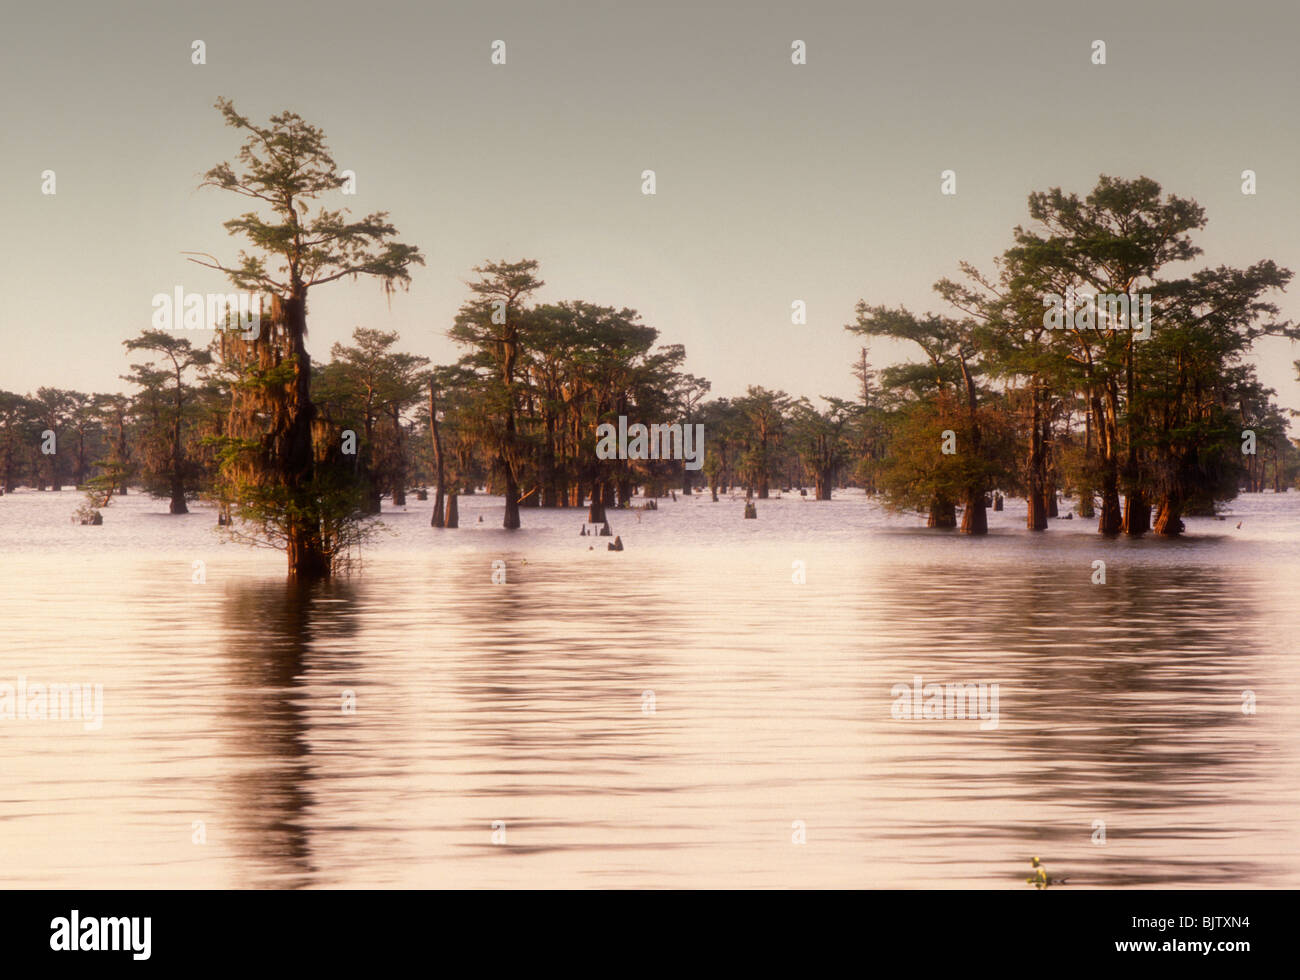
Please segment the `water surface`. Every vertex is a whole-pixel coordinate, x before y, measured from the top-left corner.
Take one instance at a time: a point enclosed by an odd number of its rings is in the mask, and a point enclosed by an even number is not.
[[[0,680],[102,684],[102,728],[74,720],[0,719],[0,883],[12,887],[1025,887],[1032,854],[1072,887],[1295,887],[1300,884],[1300,681],[1295,638],[1300,632],[1300,494],[1248,496],[1233,503],[1229,520],[1190,519],[1183,541],[1099,539],[1091,521],[1054,521],[1046,534],[1023,532],[1023,502],[990,517],[993,533],[981,540],[925,530],[848,490],[824,504],[793,496],[758,502],[759,520],[741,520],[742,501],[679,497],[648,513],[610,512],[626,551],[577,535],[585,512],[524,510],[522,532],[500,531],[500,498],[462,497],[462,529],[430,530],[428,502],[393,512],[359,573],[311,588],[286,586],[281,555],[221,542],[208,507],[177,518],[143,495],[115,499],[99,528],[70,524],[79,493],[0,496]],[[926,682],[998,684],[997,728],[969,719],[895,720],[891,687]],[[506,562],[506,585],[492,584],[492,561]],[[1106,561],[1106,585],[1092,584],[1095,560]]]

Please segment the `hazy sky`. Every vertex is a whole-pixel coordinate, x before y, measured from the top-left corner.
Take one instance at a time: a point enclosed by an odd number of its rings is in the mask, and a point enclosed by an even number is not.
[[[344,280],[312,292],[309,348],[318,359],[359,325],[400,331],[405,348],[447,363],[460,353],[445,335],[474,266],[488,259],[538,258],[547,284],[540,300],[575,298],[638,309],[666,343],[685,343],[688,368],[730,396],[751,382],[806,395],[851,395],[857,339],[843,330],[857,300],[942,310],[930,286],[965,258],[987,268],[1023,221],[1028,192],[1058,186],[1086,194],[1100,174],[1148,176],[1208,209],[1201,265],[1271,259],[1300,272],[1296,58],[1300,5],[1271,2],[904,3],[824,2],[522,2],[42,3],[12,8],[0,33],[4,303],[0,388],[26,392],[40,385],[121,391],[128,360],[120,342],[148,325],[155,292],[224,290],[220,275],[185,262],[183,249],[235,256],[221,222],[244,211],[245,198],[197,186],[205,169],[233,157],[241,140],[211,106],[222,95],[257,120],[290,108],[323,128],[339,165],[358,173],[358,195],[328,203],[389,212],[403,239],[423,248],[428,264],[389,306],[376,282]],[[1300,408],[1299,347],[1277,339],[1260,347],[1260,374],[1285,406]],[[877,366],[916,353],[881,341],[872,347]],[[1286,316],[1300,320],[1300,282],[1280,301]],[[943,169],[957,172],[957,196],[939,194]],[[41,195],[41,171],[57,171],[57,196]],[[791,301],[807,302],[808,325],[790,324]],[[1258,195],[1242,195],[1240,172],[1257,171]],[[657,171],[657,196],[641,195],[642,170]],[[1092,40],[1107,41],[1107,65],[1090,63]],[[807,65],[791,65],[792,40],[807,42]],[[489,63],[493,40],[507,42],[507,65]],[[207,64],[191,65],[192,40],[205,41]]]

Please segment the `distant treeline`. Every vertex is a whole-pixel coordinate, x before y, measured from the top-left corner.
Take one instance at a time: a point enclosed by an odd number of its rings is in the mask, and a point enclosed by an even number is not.
[[[433,526],[457,527],[459,495],[482,489],[505,496],[503,527],[517,529],[527,508],[586,508],[590,522],[644,494],[734,491],[766,499],[770,488],[811,488],[814,499],[829,500],[835,486],[858,485],[896,509],[925,512],[931,525],[984,533],[990,497],[998,493],[1027,498],[1029,528],[1044,529],[1064,493],[1105,533],[1178,535],[1185,514],[1206,514],[1238,493],[1292,487],[1300,470],[1300,453],[1287,435],[1287,417],[1244,358],[1263,334],[1300,337],[1267,298],[1287,285],[1292,274],[1273,263],[1184,271],[1200,251],[1189,236],[1206,225],[1203,209],[1146,179],[1101,181],[1084,200],[1056,189],[1029,197],[1031,228],[1019,228],[989,273],[962,262],[962,278],[935,284],[948,314],[923,314],[861,301],[849,331],[915,343],[922,359],[876,371],[865,347],[851,369],[858,382],[857,398],[811,400],[751,385],[741,397],[709,399],[710,383],[684,371],[684,347],[664,344],[634,310],[576,301],[537,304],[538,262],[490,262],[480,266],[449,332],[465,354],[450,366],[397,350],[398,333],[362,327],[318,365],[306,350],[308,294],[323,284],[368,275],[389,290],[409,285],[411,267],[425,262],[417,247],[399,242],[385,211],[358,218],[307,203],[344,185],[320,130],[288,111],[259,126],[220,99],[225,122],[246,135],[237,162],[214,166],[202,183],[259,202],[265,213],[246,212],[224,225],[253,248],[229,266],[205,253],[193,260],[262,298],[259,330],[219,329],[205,350],[180,333],[152,328],[127,341],[133,394],[87,394],[44,386],[28,396],[0,391],[0,486],[85,487],[100,508],[131,484],[168,500],[174,514],[199,494],[213,500],[231,534],[286,551],[291,578],[324,578],[362,542],[385,494],[399,507],[410,492],[434,493]],[[601,459],[597,429],[621,417],[633,423],[703,425],[705,456],[699,471],[676,459]]]
[[[861,304],[853,332],[912,340],[927,359],[875,371],[864,348],[851,369],[859,385],[859,398],[812,401],[752,385],[742,397],[709,399],[710,382],[683,371],[684,347],[664,344],[636,312],[577,301],[532,305],[527,297],[541,286],[536,261],[482,265],[450,333],[468,352],[455,364],[432,366],[427,358],[396,350],[399,334],[360,327],[311,370],[316,436],[355,478],[360,514],[378,514],[383,495],[400,507],[410,492],[435,493],[434,526],[456,526],[457,495],[484,489],[507,497],[506,526],[527,508],[586,507],[591,522],[642,494],[740,491],[763,500],[772,488],[808,488],[814,500],[830,499],[833,486],[861,486],[898,508],[928,513],[930,526],[956,526],[957,508],[972,522],[993,492],[1030,498],[1030,526],[1044,527],[1061,494],[1075,498],[1080,516],[1092,516],[1111,484],[1128,495],[1131,522],[1135,489],[1162,514],[1205,513],[1238,493],[1294,486],[1300,473],[1300,452],[1287,436],[1287,417],[1239,358],[1253,331],[1216,329],[1209,318],[1184,326],[1158,317],[1149,341],[1133,341],[1118,330],[1051,333],[1039,327],[1017,335],[990,310],[983,319],[928,317]],[[107,498],[133,484],[167,500],[176,514],[198,495],[217,500],[226,516],[238,490],[223,467],[241,408],[232,393],[245,374],[234,348],[248,347],[235,332],[218,334],[205,351],[181,334],[148,329],[124,345],[142,360],[129,368],[135,394],[94,394],[44,387],[27,396],[0,391],[0,486],[56,489],[71,483]],[[703,424],[705,465],[691,472],[680,459],[600,460],[595,452],[598,425],[622,417],[646,423]],[[497,299],[507,300],[508,324],[492,325]],[[1242,453],[1244,430],[1254,432],[1255,453]],[[1248,290],[1234,277],[1235,296]]]

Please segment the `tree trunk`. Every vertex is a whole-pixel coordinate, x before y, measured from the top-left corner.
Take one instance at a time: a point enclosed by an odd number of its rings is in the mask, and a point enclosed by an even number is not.
[[[931,503],[926,527],[933,528],[955,528],[957,525],[954,502],[941,498],[935,498]]]
[[[961,533],[979,535],[988,534],[987,511],[983,493],[978,491],[967,492],[964,502],[964,510],[960,529]]]
[[[593,485],[590,505],[587,518],[587,523],[604,523],[607,519],[605,509],[605,481],[601,478],[597,478]]]
[[[446,509],[445,528],[452,529],[458,528],[458,494],[454,491],[448,494],[446,505]]]
[[[309,495],[314,472],[312,425],[316,412],[310,398],[311,360],[305,346],[306,310],[305,295],[287,298],[279,302],[273,297],[273,317],[282,316],[292,343],[295,366],[294,388],[288,406],[288,415],[277,455],[280,472],[276,476],[283,479],[296,505],[297,512],[287,520],[286,531],[289,580],[300,581],[328,578],[333,570],[321,537],[320,516],[313,497]]]
[[[312,533],[312,529],[300,524],[291,525],[287,548],[290,581],[308,581],[329,578],[331,570],[329,561],[319,547],[317,537]]]
[[[815,490],[815,499],[818,501],[828,501],[832,499],[832,490],[833,470],[829,468],[817,470],[814,474]]]
[[[188,513],[183,482],[179,476],[174,476],[172,480],[171,489],[171,498],[169,508],[169,512],[174,515]]]
[[[1123,518],[1119,499],[1117,474],[1108,469],[1103,475],[1103,485],[1101,491],[1102,504],[1098,527],[1099,533],[1112,535],[1120,533],[1123,527]]]
[[[540,462],[540,492],[534,495],[538,498],[537,505],[546,508],[555,508],[559,505],[558,469],[556,463],[556,426],[554,417],[548,410],[545,421],[546,432]]]
[[[986,534],[988,530],[987,519],[987,508],[984,487],[976,481],[967,486],[963,495],[963,516],[960,532],[970,534]],[[981,458],[982,434],[978,416],[977,389],[971,373],[968,367],[965,353],[961,352],[958,361],[961,371],[966,393],[968,422],[971,435],[971,446],[977,460]]]
[[[445,527],[446,486],[445,471],[445,462],[437,419],[435,380],[430,376],[429,402],[430,424],[435,466],[435,499],[431,520],[431,527],[440,528]]]
[[[1123,525],[1122,530],[1127,536],[1139,537],[1151,529],[1151,507],[1145,500],[1141,491],[1133,490],[1125,498]]]
[[[1041,487],[1036,487],[1031,479],[1031,487],[1027,497],[1027,520],[1026,525],[1028,529],[1039,531],[1047,529],[1048,523],[1046,499]]]
[[[1135,399],[1136,379],[1134,352],[1135,339],[1133,331],[1129,329],[1126,350],[1126,404],[1128,408],[1126,424],[1127,455],[1124,474],[1128,490],[1126,495],[1123,528],[1124,533],[1137,538],[1151,529],[1151,506],[1145,499],[1138,483],[1139,471],[1137,452],[1137,433],[1139,420],[1134,409],[1137,403]]]
[[[1027,512],[1026,525],[1027,529],[1036,531],[1045,530],[1048,525],[1046,494],[1044,474],[1045,451],[1042,426],[1041,400],[1038,391],[1038,382],[1036,377],[1032,383],[1031,398],[1030,450],[1028,464]]]
[[[1182,533],[1185,528],[1181,519],[1182,503],[1166,495],[1160,503],[1153,528],[1154,532],[1158,535],[1169,537],[1177,536]]]
[[[519,508],[519,488],[509,464],[503,457],[501,461],[505,469],[505,486],[504,490],[505,502],[505,512],[502,526],[506,529],[517,529],[521,527]]]
[[[1124,522],[1119,499],[1119,474],[1117,444],[1118,440],[1117,415],[1118,409],[1116,396],[1108,386],[1104,414],[1100,397],[1094,397],[1094,411],[1097,418],[1102,452],[1103,472],[1101,494],[1101,511],[1098,528],[1101,534],[1113,535],[1121,532]]]

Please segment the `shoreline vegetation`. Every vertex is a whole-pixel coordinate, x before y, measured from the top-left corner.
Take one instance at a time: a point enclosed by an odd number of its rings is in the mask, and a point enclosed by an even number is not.
[[[333,344],[328,362],[313,362],[307,347],[309,300],[327,303],[330,283],[371,276],[387,291],[410,288],[412,266],[425,264],[420,248],[400,241],[386,211],[358,218],[316,203],[346,186],[320,130],[290,111],[255,124],[222,98],[215,107],[244,140],[235,160],[208,170],[202,184],[250,200],[252,209],[224,223],[246,248],[226,262],[204,251],[187,254],[259,300],[265,315],[253,332],[233,314],[203,349],[179,331],[152,327],[125,342],[135,394],[90,394],[45,386],[28,395],[0,391],[0,489],[84,487],[83,523],[99,523],[113,497],[136,485],[182,514],[198,495],[217,503],[219,523],[232,538],[285,551],[291,580],[325,579],[345,566],[371,532],[383,495],[402,507],[408,493],[433,494],[432,528],[458,528],[460,496],[483,490],[504,496],[502,527],[519,529],[529,508],[586,508],[586,523],[606,525],[607,510],[628,507],[633,496],[745,493],[746,518],[774,487],[830,501],[834,487],[857,486],[895,510],[924,514],[930,526],[981,535],[1006,495],[1026,499],[1028,529],[1045,530],[1065,494],[1102,534],[1177,536],[1188,515],[1207,515],[1239,493],[1300,486],[1300,450],[1287,434],[1289,416],[1246,360],[1256,338],[1300,336],[1272,302],[1293,276],[1269,259],[1241,268],[1195,268],[1206,212],[1151,180],[1103,177],[1084,198],[1057,188],[1029,195],[1029,224],[1013,228],[1010,246],[986,268],[960,261],[958,277],[934,284],[945,313],[920,313],[862,300],[846,329],[865,340],[882,337],[913,345],[917,360],[875,370],[866,345],[853,365],[859,397],[813,400],[753,385],[740,397],[709,398],[710,382],[686,372],[684,346],[665,343],[635,310],[572,300],[538,304],[540,263],[531,259],[480,264],[448,332],[464,355],[449,366],[397,350],[398,332],[358,326],[350,344]],[[703,460],[612,458],[598,450],[599,433],[620,421],[703,433]]]

